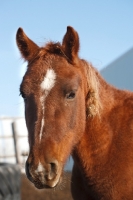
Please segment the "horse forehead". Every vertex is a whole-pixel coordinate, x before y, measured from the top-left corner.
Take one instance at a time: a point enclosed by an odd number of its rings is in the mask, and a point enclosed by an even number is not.
[[[28,68],[26,73],[25,74],[23,81],[22,80],[23,85],[27,85],[26,87],[32,88],[34,90],[38,84],[39,85],[40,85],[41,90],[46,90],[50,91],[53,87],[56,84],[54,83],[60,81],[59,80],[62,82],[69,81],[73,79],[77,78],[78,75],[80,70],[77,69],[67,62],[65,59],[61,58],[60,61],[55,57],[54,58],[53,56],[49,58],[49,57],[40,62],[39,60],[38,60],[29,67]],[[32,86],[35,85],[35,87]],[[58,78],[58,81],[57,80]]]

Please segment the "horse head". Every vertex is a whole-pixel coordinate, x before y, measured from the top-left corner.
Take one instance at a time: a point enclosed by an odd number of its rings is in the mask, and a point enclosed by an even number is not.
[[[27,70],[20,86],[20,92],[24,100],[25,106],[25,118],[28,131],[29,149],[29,155],[26,164],[26,174],[30,181],[32,181],[37,188],[55,187],[57,185],[61,182],[62,172],[67,159],[74,149],[76,145],[85,132],[86,120],[87,116],[91,116],[97,113],[97,92],[97,82],[94,78],[95,71],[90,68],[87,62],[79,58],[78,54],[79,48],[79,40],[78,33],[73,28],[69,26],[61,44],[61,43],[48,42],[44,47],[40,47],[27,37],[22,28],[19,28],[16,36],[17,44],[22,56],[28,63]]]

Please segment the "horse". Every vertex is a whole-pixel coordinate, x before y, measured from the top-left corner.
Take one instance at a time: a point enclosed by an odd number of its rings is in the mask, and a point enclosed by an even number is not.
[[[69,25],[61,43],[51,41],[40,47],[29,38],[25,33],[22,28],[19,28],[16,35],[16,40],[18,48],[22,56],[28,63],[26,72],[20,86],[20,93],[24,99],[25,109],[25,118],[28,131],[29,150],[29,154],[27,159],[25,168],[28,179],[39,189],[48,188],[55,188],[62,182],[63,176],[64,165],[71,154],[74,161],[74,165],[72,170],[71,185],[71,192],[74,200],[133,200],[133,93],[125,90],[120,90],[109,84],[105,81],[97,70],[87,61],[79,57],[79,45],[80,47],[79,35],[73,27]]]

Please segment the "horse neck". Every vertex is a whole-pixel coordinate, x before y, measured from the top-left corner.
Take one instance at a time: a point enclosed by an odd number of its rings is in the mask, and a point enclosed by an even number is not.
[[[119,90],[116,89],[112,86],[107,83],[106,82],[97,71],[96,75],[99,81],[99,91],[100,109],[99,114],[93,117],[87,118],[86,123],[86,129],[80,141],[76,147],[73,154],[74,159],[86,172],[87,174],[90,170],[90,174],[96,172],[93,172],[96,166],[101,165],[101,161],[102,159],[102,164],[103,166],[105,162],[106,163],[107,156],[112,140],[112,133],[108,132],[109,126],[108,128],[108,123],[105,122],[107,121],[110,112],[116,104],[116,99],[119,94]]]

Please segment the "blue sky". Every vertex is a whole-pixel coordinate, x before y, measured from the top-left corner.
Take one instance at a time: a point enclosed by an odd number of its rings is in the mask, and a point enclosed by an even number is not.
[[[24,114],[20,110],[22,104],[22,100],[19,96],[19,87],[21,80],[22,72],[25,65],[20,55],[16,45],[15,37],[18,27],[22,27],[28,36],[38,44],[41,46],[46,42],[50,40],[57,41],[61,41],[66,31],[67,25],[71,25],[78,31],[80,38],[80,57],[92,62],[95,67],[99,70],[106,66],[119,56],[124,53],[132,47],[133,47],[133,0],[109,0],[111,1],[103,0],[78,0],[51,0],[47,1],[43,0],[24,0],[26,1],[15,0],[11,1],[7,0],[1,0],[0,5],[0,116],[21,116]]]

